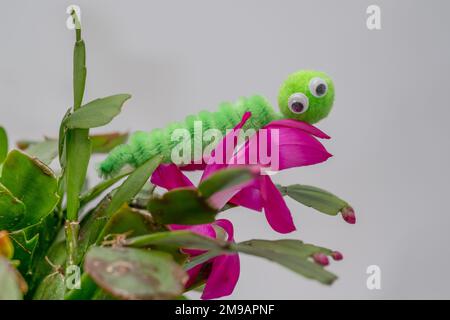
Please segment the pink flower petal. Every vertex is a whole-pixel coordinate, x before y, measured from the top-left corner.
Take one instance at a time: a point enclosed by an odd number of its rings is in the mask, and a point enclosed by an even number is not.
[[[193,163],[191,164],[183,165],[178,168],[183,171],[189,171],[204,170],[206,167],[207,163],[203,162],[204,163],[198,164]]]
[[[225,296],[232,293],[238,280],[240,273],[240,263],[238,254],[227,254],[216,257],[202,264],[196,266],[188,270],[189,279],[186,284],[186,288],[192,285],[197,279],[202,268],[206,264],[211,263],[211,270],[206,281],[205,288],[201,297],[203,299],[213,299]],[[212,224],[205,224],[201,225],[192,226],[178,225],[172,225],[169,227],[173,230],[189,230],[196,233],[214,238],[216,237],[216,233]],[[227,241],[234,241],[234,232],[232,223],[228,220],[224,219],[220,219],[214,222],[216,225],[224,229],[228,236]],[[195,250],[187,250],[190,252]],[[196,255],[200,254],[196,252]]]
[[[176,165],[171,163],[172,164],[163,164],[159,165],[152,175],[151,182],[156,185],[164,188],[170,190],[182,187],[192,187],[193,185],[191,181],[186,177]]]
[[[279,130],[279,166],[278,170],[281,170],[289,168],[311,165],[326,161],[331,155],[326,150],[321,143],[309,134],[297,129],[289,128],[285,128]]]
[[[285,202],[281,194],[271,180],[269,176],[265,175],[260,177],[261,185],[261,194],[263,201],[264,210],[266,218],[269,223],[274,230],[280,233],[288,233],[296,230],[290,211]]]
[[[170,224],[172,225],[168,225],[169,230],[187,230],[197,234],[212,238],[216,238],[216,233],[212,224],[189,225]],[[197,249],[183,249],[182,251],[187,254],[191,256],[197,256],[206,252],[205,250]]]
[[[245,207],[257,211],[262,211],[263,207],[262,199],[261,194],[259,187],[259,181],[255,179],[258,183],[256,186],[249,186],[243,189],[231,198],[229,202],[235,205]]]
[[[219,256],[213,259],[211,272],[207,280],[201,299],[213,299],[218,298],[229,295],[233,292],[239,278],[240,272],[240,262],[238,254],[228,254]]]
[[[215,193],[208,199],[208,203],[214,208],[221,209],[231,199],[238,193],[245,188],[254,184],[254,180],[253,179],[228,188],[222,191]],[[255,176],[261,171],[258,167],[254,166],[252,167],[248,167],[250,171],[252,171]],[[231,167],[232,165],[228,166]]]
[[[205,264],[200,264],[196,266],[186,271],[189,277],[189,278],[185,285],[185,288],[188,288],[194,284],[198,277],[201,270],[204,265]]]
[[[269,169],[275,171],[291,168],[316,164],[325,161],[331,156],[320,142],[308,132],[297,128],[278,126],[269,126],[264,129],[259,131],[246,142],[246,143],[236,154],[230,161],[230,163],[245,164],[254,165],[256,163]]]
[[[265,128],[279,128],[283,127],[299,129],[311,134],[319,138],[326,139],[330,139],[330,136],[320,130],[314,126],[305,122],[291,119],[284,119],[280,120],[276,120],[269,123]]]
[[[214,222],[214,223],[220,227],[224,229],[228,236],[227,241],[234,241],[234,229],[232,224],[229,220],[225,219],[219,219]]]
[[[251,116],[251,112],[246,112],[243,116],[241,122],[236,125],[233,130],[226,135],[218,144],[213,151],[206,167],[203,173],[201,180],[202,181],[214,172],[227,167],[230,159],[234,154],[234,150],[236,147],[235,140],[236,136],[236,132],[244,126],[247,121]]]
[[[216,237],[216,233],[212,224],[208,223],[209,224],[189,225],[172,224],[168,226],[170,230],[187,230],[200,235],[206,236],[211,238],[215,238]]]

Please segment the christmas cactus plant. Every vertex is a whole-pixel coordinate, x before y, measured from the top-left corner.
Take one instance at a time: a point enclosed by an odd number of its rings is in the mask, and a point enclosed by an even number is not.
[[[301,185],[282,186],[274,184],[271,177],[263,172],[263,164],[239,161],[252,152],[252,141],[261,139],[262,130],[279,132],[279,170],[324,162],[330,155],[316,138],[330,138],[309,123],[319,115],[310,113],[307,118],[288,119],[276,116],[258,127],[256,133],[244,141],[239,149],[232,143],[232,152],[220,163],[213,160],[230,146],[236,132],[257,122],[257,112],[244,112],[228,129],[228,133],[216,143],[202,163],[181,165],[167,160],[164,153],[139,158],[129,150],[143,153],[138,144],[141,134],[127,146],[128,134],[122,133],[92,135],[89,129],[104,126],[120,113],[123,105],[131,96],[127,94],[118,94],[84,103],[83,98],[86,76],[86,51],[77,14],[73,10],[72,15],[76,27],[73,61],[73,103],[61,121],[58,138],[47,138],[43,141],[21,141],[10,150],[6,131],[0,126],[0,299],[180,299],[191,290],[202,290],[202,299],[219,298],[233,293],[240,271],[239,254],[253,255],[279,264],[302,276],[330,286],[337,277],[326,269],[330,257],[340,261],[343,255],[337,251],[307,243],[297,239],[269,240],[255,239],[237,243],[232,221],[216,218],[218,214],[238,206],[264,212],[269,225],[280,234],[295,230],[290,211],[282,197],[288,197],[328,215],[341,215],[349,223],[355,223],[354,211],[348,203],[329,192],[316,187]],[[303,81],[304,77],[314,76],[314,98],[309,96],[309,110],[314,110],[313,102],[333,89],[331,83],[319,81],[313,71],[295,74],[289,81]],[[104,179],[97,185],[89,186],[86,177],[92,154],[111,154],[98,168]],[[301,115],[308,107],[302,95],[288,96],[290,112]],[[203,171],[201,181],[195,186],[183,172],[195,169]],[[332,99],[323,101],[330,110]],[[282,91],[281,98],[292,85],[288,85]],[[254,103],[259,103],[257,98],[252,98]]]

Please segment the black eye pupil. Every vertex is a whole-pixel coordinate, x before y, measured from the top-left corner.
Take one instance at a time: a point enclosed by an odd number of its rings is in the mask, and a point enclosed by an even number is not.
[[[321,83],[323,84],[319,84],[316,88],[316,94],[320,96],[324,94],[325,94],[326,88],[325,84]]]
[[[303,103],[299,102],[296,102],[292,103],[291,107],[293,112],[297,112],[298,113],[303,111],[304,107]]]

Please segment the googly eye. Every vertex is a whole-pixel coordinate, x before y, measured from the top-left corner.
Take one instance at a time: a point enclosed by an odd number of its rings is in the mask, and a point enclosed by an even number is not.
[[[318,77],[312,78],[309,84],[309,89],[312,95],[316,97],[321,97],[325,96],[328,90],[328,87],[326,82],[322,79]]]
[[[309,100],[307,96],[306,96],[302,93],[293,93],[289,98],[288,102],[288,106],[291,111],[296,114],[300,114],[306,112],[309,106]]]

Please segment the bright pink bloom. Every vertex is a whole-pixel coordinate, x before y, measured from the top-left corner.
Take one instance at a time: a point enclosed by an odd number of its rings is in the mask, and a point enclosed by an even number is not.
[[[331,156],[322,145],[315,137],[323,139],[329,139],[330,137],[315,127],[307,123],[290,119],[284,119],[271,122],[260,130],[247,141],[243,148],[239,149],[234,159],[229,160],[232,163],[247,163],[252,159],[251,154],[256,151],[258,156],[258,164],[271,170],[277,171],[295,167],[306,166],[316,164],[325,161]],[[271,154],[272,162],[265,164],[268,159],[262,159],[266,154],[272,152],[272,145],[275,149],[274,152],[278,150],[278,163],[273,163],[274,155]],[[269,152],[266,150],[260,150],[260,147],[269,149]]]
[[[240,274],[240,263],[238,254],[225,254],[213,258],[202,264],[196,266],[188,270],[189,279],[186,284],[186,288],[190,287],[196,280],[202,270],[209,268],[209,274],[207,277],[206,284],[201,297],[203,299],[214,299],[229,295],[233,292]],[[230,221],[224,219],[220,219],[211,224],[193,225],[194,226],[184,225],[169,225],[170,230],[188,230],[212,238],[216,238],[216,232],[213,225],[221,227],[227,234],[227,241],[234,242],[233,227]],[[182,250],[193,258],[206,252],[202,250],[184,249]]]
[[[247,141],[243,147],[239,149],[233,159],[230,159],[230,163],[249,163],[252,158],[252,152],[257,152],[259,165],[266,169],[276,171],[296,167],[316,164],[325,161],[331,156],[316,138],[330,139],[330,137],[315,127],[307,123],[289,119],[284,119],[271,122],[261,130],[260,130]],[[274,230],[281,233],[288,233],[294,231],[295,228],[290,211],[285,202],[282,196],[268,175],[261,175],[259,179],[255,179],[254,184],[242,190],[229,200],[231,203],[259,211],[263,209],[267,220]],[[264,150],[259,150],[260,145],[268,149],[272,153],[278,151],[278,157],[271,154],[270,160],[277,159],[276,162],[263,163],[259,157],[270,153]],[[278,137],[275,141],[271,141],[274,137]],[[260,142],[266,140],[266,145]]]
[[[230,160],[239,163],[247,162],[251,157],[251,152],[255,150],[261,155],[258,142],[265,138],[261,135],[266,135],[267,145],[272,146],[271,137],[279,137],[274,143],[278,152],[278,159],[277,163],[270,162],[263,166],[267,169],[276,171],[295,167],[311,165],[325,161],[331,156],[316,138],[330,139],[330,137],[315,127],[307,123],[289,119],[284,119],[271,122],[261,130],[251,137],[244,146],[237,153],[234,159]],[[234,196],[230,201],[231,203],[259,211],[264,210],[266,218],[273,229],[278,232],[283,233],[288,233],[295,230],[295,228],[289,208],[286,205],[283,198],[272,181],[269,176],[265,175],[258,179],[253,186],[245,189]]]
[[[190,287],[196,280],[201,270],[207,266],[211,267],[201,299],[213,299],[226,296],[232,293],[239,277],[240,271],[240,266],[238,253],[218,256],[202,264],[198,265],[187,271],[189,276],[189,280],[186,284],[186,288]],[[184,187],[193,187],[192,183],[180,170],[175,164],[161,164],[152,175],[151,182],[168,190]],[[212,238],[216,238],[216,232],[214,228],[214,224],[224,229],[228,236],[227,241],[234,242],[234,233],[232,223],[225,219],[220,219],[211,224],[191,225],[182,225],[172,224],[167,227],[172,230],[187,230]],[[192,257],[205,253],[205,250],[189,249],[183,249],[184,252]]]
[[[257,151],[257,169],[281,170],[294,167],[310,165],[325,161],[331,156],[315,137],[329,139],[327,135],[313,126],[306,123],[294,120],[278,120],[272,122],[252,136],[239,150],[235,151],[236,145],[236,134],[245,124],[251,115],[248,111],[243,117],[240,123],[219,143],[205,162],[201,164],[194,164],[183,166],[181,170],[195,170],[204,169],[201,182],[218,170],[239,165],[256,165],[250,161],[253,151]],[[281,233],[288,233],[295,230],[291,214],[281,194],[268,175],[261,174],[251,182],[236,186],[215,194],[207,201],[219,210],[228,202],[258,211],[264,211],[267,220],[273,229]],[[194,283],[201,270],[206,266],[211,267],[204,291],[201,299],[213,299],[231,294],[239,277],[239,258],[237,254],[228,254],[219,256],[188,270],[189,277],[187,287]],[[175,164],[161,164],[154,172],[151,179],[152,183],[169,190],[180,188],[194,188],[193,184]],[[268,139],[266,146],[272,147],[272,141],[279,153],[277,163],[267,163],[260,160],[259,143],[264,133]],[[192,226],[180,225],[169,225],[170,229],[175,230],[186,229],[213,238],[217,237],[212,223]],[[233,241],[233,228],[231,222],[221,219],[214,223],[223,228],[228,235],[228,241]],[[324,255],[313,256],[316,262],[324,265],[328,264],[328,258]],[[196,256],[205,252],[201,250],[183,250],[191,256]],[[273,129],[276,141],[271,140]]]
[[[328,139],[330,137],[310,124],[303,122],[289,119],[273,121],[250,137],[243,146],[236,151],[236,135],[245,124],[251,115],[248,111],[243,117],[240,123],[220,141],[204,164],[194,164],[181,167],[185,170],[204,169],[201,181],[205,179],[218,170],[239,165],[256,165],[260,168],[271,170],[281,170],[295,167],[311,165],[325,161],[331,156],[316,138]],[[281,233],[289,233],[296,229],[289,209],[280,193],[268,175],[262,174],[250,183],[234,187],[214,195],[209,200],[210,204],[219,209],[228,202],[258,211],[264,210],[267,221],[274,230]],[[169,189],[180,187],[193,187],[192,183],[180,170],[176,165],[160,165],[152,177],[152,182],[157,185]],[[273,157],[278,161],[265,163],[260,157],[278,149],[278,157]],[[260,150],[261,146],[271,150]],[[265,145],[259,142],[266,140]],[[278,138],[272,141],[273,136]],[[252,162],[256,159],[256,163]]]

